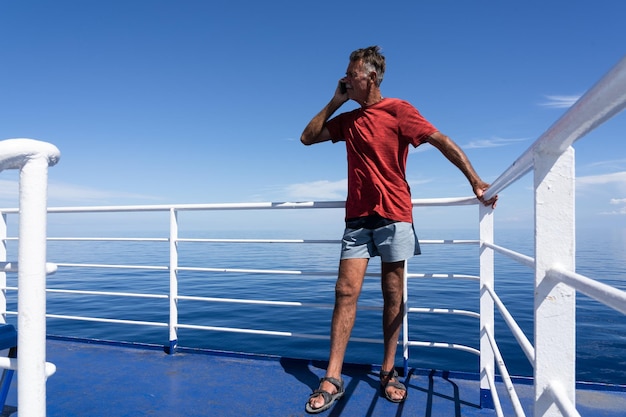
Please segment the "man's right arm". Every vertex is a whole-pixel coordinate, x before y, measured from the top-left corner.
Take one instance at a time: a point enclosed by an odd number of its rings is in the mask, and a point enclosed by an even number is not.
[[[339,92],[339,87],[330,102],[311,120],[304,130],[301,136],[301,142],[306,145],[309,145],[326,141],[331,139],[330,133],[325,126],[326,123],[337,109],[347,101],[347,94]]]

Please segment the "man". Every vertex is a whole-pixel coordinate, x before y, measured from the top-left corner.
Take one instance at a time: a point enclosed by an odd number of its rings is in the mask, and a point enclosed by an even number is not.
[[[377,45],[354,51],[351,55],[345,78],[341,79],[332,99],[307,125],[301,136],[302,143],[309,145],[330,140],[334,142],[345,141],[348,161],[348,194],[346,204],[346,228],[344,233],[339,271],[335,291],[336,297],[332,320],[329,362],[325,377],[321,379],[319,388],[312,393],[305,407],[307,413],[319,413],[331,407],[335,400],[343,396],[344,391],[341,373],[345,353],[356,316],[356,307],[369,259],[375,256],[381,256],[381,283],[384,303],[383,316],[384,353],[380,375],[381,387],[386,398],[393,402],[403,402],[407,396],[406,387],[399,382],[395,366],[395,357],[403,311],[403,277],[405,260],[420,252],[412,223],[412,207],[410,191],[405,174],[409,145],[432,144],[467,177],[477,198],[484,204],[495,207],[497,196],[487,201],[482,197],[489,185],[481,180],[463,151],[449,138],[440,132],[406,101],[382,97],[380,87],[385,69],[385,59]],[[332,114],[351,98],[362,107],[330,119]]]

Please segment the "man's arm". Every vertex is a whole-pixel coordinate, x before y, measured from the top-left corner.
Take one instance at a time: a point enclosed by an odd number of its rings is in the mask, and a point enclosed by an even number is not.
[[[478,175],[464,152],[458,145],[447,136],[439,132],[435,132],[425,140],[434,146],[452,163],[461,170],[470,183],[477,198],[486,206],[490,205],[495,209],[497,198],[496,196],[489,200],[485,200],[483,196],[489,185],[483,181]]]
[[[305,128],[301,136],[301,142],[306,145],[309,145],[326,141],[331,139],[328,129],[326,129],[325,124],[339,107],[348,100],[347,93],[342,93],[338,87],[332,99],[309,123]]]

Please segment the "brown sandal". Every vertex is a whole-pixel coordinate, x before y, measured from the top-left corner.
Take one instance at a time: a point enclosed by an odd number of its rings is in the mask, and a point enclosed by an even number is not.
[[[325,377],[320,379],[320,386],[324,381],[328,381],[336,387],[337,391],[334,395],[329,392],[319,388],[312,393],[309,397],[309,399],[305,406],[305,410],[307,413],[314,414],[320,413],[326,410],[332,406],[335,401],[341,398],[344,394],[344,385],[343,381],[335,378],[329,377]],[[310,402],[312,398],[321,394],[324,400],[324,404],[318,408],[313,408]]]
[[[399,382],[398,378],[398,374],[395,369],[391,371],[380,371],[381,387],[385,397],[390,401],[394,403],[400,403],[405,401],[408,396],[408,391],[405,385]],[[404,390],[405,394],[403,398],[399,399],[395,399],[390,396],[387,391],[387,387],[392,387],[400,390]],[[388,380],[386,384],[383,383],[384,380]]]

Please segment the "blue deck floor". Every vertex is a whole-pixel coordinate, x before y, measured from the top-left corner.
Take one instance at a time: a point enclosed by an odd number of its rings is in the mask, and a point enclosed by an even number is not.
[[[305,416],[304,403],[324,371],[324,364],[310,361],[185,350],[174,355],[166,355],[162,349],[60,340],[48,340],[48,360],[57,366],[57,372],[47,381],[47,417],[148,416],[256,416]],[[390,403],[380,395],[376,369],[369,366],[350,365],[343,369],[347,395],[321,416],[417,416],[421,417],[494,416],[493,410],[479,408],[479,385],[474,376],[460,374],[412,370],[410,378],[408,400],[400,405]],[[623,416],[626,409],[626,392],[584,389],[577,392],[578,408],[582,416]],[[527,415],[532,416],[532,386],[520,383],[517,388]],[[16,416],[17,394],[14,380],[3,416]],[[507,400],[503,399],[505,415],[514,415]],[[502,391],[501,399],[507,395]]]

